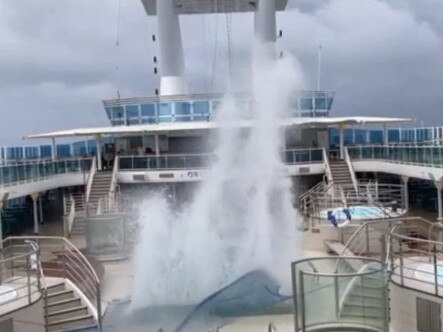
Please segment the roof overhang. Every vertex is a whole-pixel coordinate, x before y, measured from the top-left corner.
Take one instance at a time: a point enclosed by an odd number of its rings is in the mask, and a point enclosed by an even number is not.
[[[100,127],[90,128],[81,128],[30,135],[23,138],[25,139],[46,139],[76,137],[87,137],[116,135],[151,134],[173,132],[184,132],[216,129],[221,127],[220,123],[214,122],[187,122],[183,123],[174,123],[154,124],[123,126]],[[299,117],[295,118],[285,119],[280,124],[284,127],[293,127],[297,126],[313,128],[327,128],[348,127],[366,125],[384,125],[410,123],[415,120],[404,118],[368,117],[320,117],[316,118],[308,117]],[[240,122],[224,123],[223,126],[251,127],[254,123],[248,119]]]
[[[188,0],[174,0],[176,9],[178,14],[198,14],[221,13],[250,12],[255,12],[259,0]],[[148,15],[156,15],[156,1],[163,1],[161,0],[141,0]],[[285,10],[288,0],[276,0],[276,10],[281,11]]]

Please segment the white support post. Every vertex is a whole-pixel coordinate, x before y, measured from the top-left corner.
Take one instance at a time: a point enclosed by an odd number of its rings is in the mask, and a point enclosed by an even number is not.
[[[344,126],[340,126],[339,129],[339,141],[340,159],[344,160],[344,131],[345,127]]]
[[[4,202],[2,201],[0,201],[0,250],[4,249],[3,248],[3,232],[2,221],[2,217]]]
[[[57,158],[57,148],[56,144],[55,137],[52,137],[52,143],[51,148],[52,146],[51,156],[53,161],[55,161]]]
[[[182,42],[179,18],[175,6],[175,0],[157,0],[156,3],[158,28],[159,42],[160,60],[159,58],[161,75],[160,88],[161,95],[178,95],[187,93],[187,86],[184,77],[184,59]]]
[[[42,195],[39,195],[39,223],[42,225],[44,221],[43,218],[43,212],[42,199]]]
[[[440,181],[437,181],[434,183],[436,187],[437,191],[438,217],[437,219],[439,223],[443,223],[443,205],[442,196],[443,182],[441,178]]]
[[[383,127],[383,144],[387,146],[389,144],[388,135],[388,128],[387,124],[384,124]]]
[[[408,184],[410,177],[406,176],[402,176],[403,187],[404,193],[404,207],[407,212],[409,209],[409,195]]]
[[[97,170],[100,171],[102,170],[102,163],[101,138],[98,134],[96,137],[96,146],[97,154],[96,152],[97,158]]]
[[[155,140],[155,155],[158,156],[160,155],[159,138],[159,134],[155,134],[154,138]]]
[[[275,0],[260,0],[258,2],[256,11],[254,15],[254,28],[256,43],[255,56],[259,64],[263,56],[266,59],[274,59],[276,51],[276,9]]]
[[[34,229],[34,234],[37,235],[39,234],[39,230],[38,215],[38,207],[37,202],[39,195],[39,193],[32,193],[31,196],[33,203],[33,211]]]

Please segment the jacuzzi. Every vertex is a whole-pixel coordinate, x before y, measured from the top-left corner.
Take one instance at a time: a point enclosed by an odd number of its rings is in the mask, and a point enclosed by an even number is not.
[[[388,208],[372,206],[365,206],[353,206],[348,208],[351,214],[352,220],[361,221],[363,220],[380,219],[386,218],[387,216],[396,217],[403,215],[406,212],[400,209],[395,212],[392,211],[392,208]],[[338,208],[321,210],[320,214],[320,218],[324,219],[328,219],[328,211],[332,211],[336,217],[337,220],[342,221],[348,219],[343,211],[343,206]]]

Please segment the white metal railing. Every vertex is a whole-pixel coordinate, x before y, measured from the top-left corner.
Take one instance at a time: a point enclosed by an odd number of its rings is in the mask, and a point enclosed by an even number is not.
[[[0,166],[0,187],[8,187],[21,184],[44,180],[58,176],[62,174],[78,173],[82,173],[87,169],[89,169],[89,165],[91,162],[91,158],[71,158],[67,159],[63,159],[54,161],[49,161],[44,160],[30,161],[10,165]]]
[[[325,148],[324,147],[322,152],[323,154],[323,160],[326,172],[326,175],[328,182],[332,182],[332,172],[330,166],[328,154]]]
[[[315,219],[319,221],[326,218],[325,211],[339,208],[366,207],[365,212],[365,220],[369,220],[389,218],[397,218],[403,216],[407,213],[404,196],[404,192],[401,185],[372,183],[358,183],[356,193],[353,185],[338,185],[333,183],[329,185],[321,182],[305,194],[301,196],[299,201],[300,211],[304,216]]]
[[[443,167],[443,146],[440,145],[436,146],[429,146],[381,145],[380,146],[374,145],[370,145],[368,146],[362,146],[348,147],[349,155],[352,160],[383,160],[389,162],[414,165],[422,166],[439,167],[439,168]]]
[[[69,213],[67,217],[68,235],[70,235],[72,230],[73,225],[75,220],[76,214],[76,206],[75,199],[71,196],[70,202],[70,206]]]
[[[443,297],[443,226],[438,223],[433,223],[422,218],[417,218],[417,220],[411,220],[407,222],[400,223],[392,227],[390,234],[390,251],[391,281],[401,286],[414,289],[437,296]]]
[[[92,307],[92,312],[97,321],[100,332],[101,330],[102,322],[101,299],[101,284],[97,273],[87,258],[70,241],[63,237],[39,236],[13,236],[6,239],[10,245],[17,246],[21,246],[28,241],[35,242],[39,248],[39,256],[43,270],[43,274],[48,277],[59,277],[70,280],[83,294],[88,300]]]
[[[347,147],[344,147],[344,153],[345,161],[348,167],[349,171],[351,175],[352,182],[354,186],[355,191],[358,193],[358,181],[352,164]]]
[[[0,257],[0,285],[6,286],[0,290],[0,297],[7,300],[1,303],[0,306],[7,305],[14,310],[27,306],[37,301],[43,296],[46,302],[46,285],[40,261],[40,250],[38,245],[32,241],[23,241],[20,243],[14,243],[9,237],[1,242],[3,247]]]
[[[114,199],[116,196],[116,192],[118,180],[119,162],[119,156],[116,156],[114,162],[113,168],[111,181],[109,193],[109,201],[110,203],[115,200]]]
[[[94,156],[89,173],[86,187],[85,192],[85,201],[88,202],[89,202],[89,198],[92,188],[93,180],[95,175],[97,171],[97,160],[96,156]]]

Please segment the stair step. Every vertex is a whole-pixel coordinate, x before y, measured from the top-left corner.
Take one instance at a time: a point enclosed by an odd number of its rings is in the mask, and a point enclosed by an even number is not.
[[[87,315],[88,313],[88,308],[85,306],[81,305],[81,306],[70,308],[64,309],[57,311],[51,312],[53,313],[48,314],[48,322],[51,323],[62,320],[78,317]]]
[[[343,315],[350,316],[357,316],[370,317],[374,318],[383,317],[383,310],[381,306],[380,307],[376,307],[356,306],[352,306],[345,304],[342,309],[342,317]]]
[[[74,328],[83,327],[87,325],[93,325],[94,323],[94,319],[92,315],[82,315],[84,316],[80,316],[72,318],[61,320],[55,321],[51,323],[48,324],[48,330],[52,332],[53,331],[58,331],[60,330],[65,331]]]
[[[60,283],[58,284],[49,286],[46,288],[47,292],[48,295],[61,292],[62,291],[66,290],[65,285],[64,283]]]
[[[66,300],[74,298],[74,294],[72,290],[64,290],[62,291],[57,292],[50,294],[48,294],[47,301],[48,299],[48,304],[52,304],[63,300]]]
[[[82,305],[81,299],[79,298],[73,298],[69,299],[63,300],[50,304],[49,303],[47,307],[48,309],[48,313],[50,313],[66,309],[77,307],[81,305]]]

